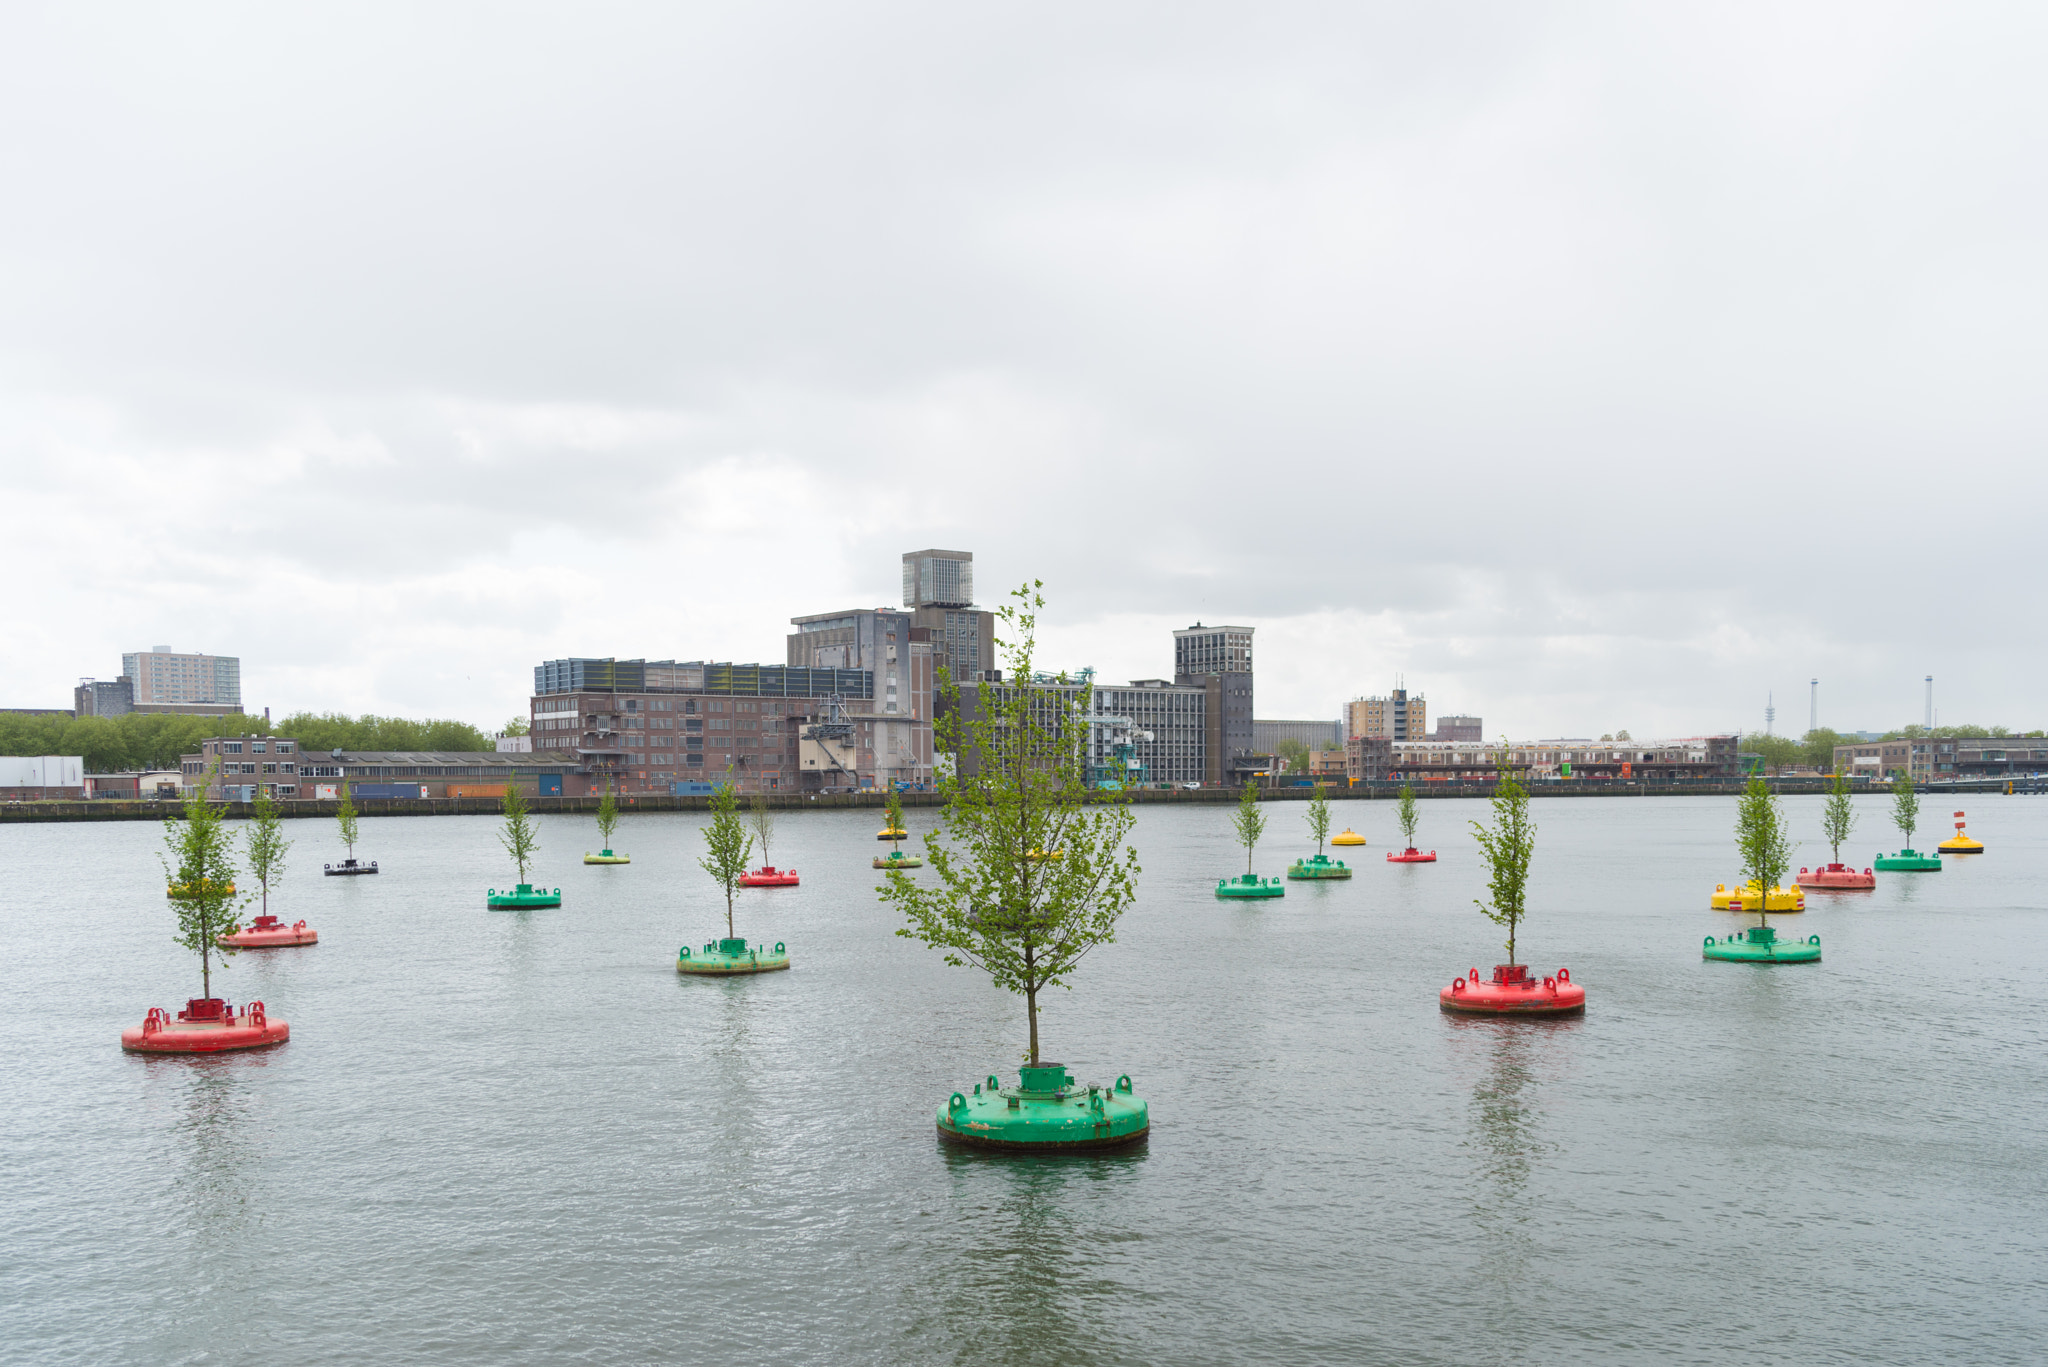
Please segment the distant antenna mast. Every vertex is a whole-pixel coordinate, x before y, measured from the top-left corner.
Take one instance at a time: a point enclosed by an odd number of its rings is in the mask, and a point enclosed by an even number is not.
[[[1817,713],[1817,699],[1818,681],[1817,677],[1810,681],[1810,709],[1809,732],[1818,730]]]
[[[1933,678],[1932,674],[1925,676],[1925,729],[1931,733],[1934,727]]]
[[[1766,724],[1765,735],[1774,735],[1775,711],[1773,693],[1767,692]]]

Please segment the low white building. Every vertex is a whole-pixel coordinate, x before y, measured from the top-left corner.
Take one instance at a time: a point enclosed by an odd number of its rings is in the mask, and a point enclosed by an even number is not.
[[[82,756],[0,756],[0,800],[12,801],[83,798],[85,794],[84,761]]]

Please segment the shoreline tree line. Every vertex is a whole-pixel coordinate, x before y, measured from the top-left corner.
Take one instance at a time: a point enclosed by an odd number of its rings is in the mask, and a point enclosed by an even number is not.
[[[309,753],[339,749],[363,751],[491,751],[493,738],[470,724],[453,720],[299,712],[267,724],[261,716],[201,716],[137,713],[116,717],[73,718],[65,715],[0,714],[0,754],[15,756],[42,755],[80,755],[91,773],[177,769],[182,755],[196,753],[202,740],[214,736],[280,735],[298,740]]]

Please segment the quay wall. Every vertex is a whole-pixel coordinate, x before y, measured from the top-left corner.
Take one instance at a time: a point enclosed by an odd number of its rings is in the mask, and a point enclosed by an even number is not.
[[[79,800],[0,803],[0,823],[72,821],[172,820],[182,811],[177,800]],[[1629,781],[1560,781],[1529,784],[1531,798],[1623,798],[1741,794],[1742,783],[1649,783]],[[359,816],[499,815],[497,798],[355,799]],[[855,809],[882,809],[886,800],[882,793],[825,795],[771,794],[768,805],[776,811]],[[1128,795],[1137,804],[1231,805],[1239,801],[1236,790],[1136,790]],[[621,811],[705,811],[711,802],[709,796],[619,795]],[[2021,791],[2032,784],[1999,778],[1921,786],[1922,796]],[[1415,785],[1418,800],[1492,796],[1491,783],[1435,782]],[[538,797],[528,797],[529,810],[538,813],[595,813],[598,797]],[[1325,794],[1332,799],[1392,800],[1399,795],[1399,783],[1362,783],[1349,787],[1331,787]],[[279,813],[286,818],[333,818],[339,804],[335,800],[280,800]],[[1772,791],[1788,795],[1826,793],[1826,779],[1771,779]],[[1308,787],[1269,788],[1261,801],[1306,801],[1314,790]],[[905,808],[936,807],[944,803],[938,792],[905,792],[901,796]],[[236,801],[219,804],[230,819],[252,817],[255,804]],[[1858,795],[1889,795],[1888,786],[1857,787]]]

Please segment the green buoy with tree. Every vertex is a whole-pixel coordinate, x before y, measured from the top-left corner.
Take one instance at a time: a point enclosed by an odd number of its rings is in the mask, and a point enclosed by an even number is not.
[[[1893,800],[1892,821],[1902,834],[1904,845],[1896,854],[1879,854],[1874,861],[1875,869],[1882,872],[1939,872],[1943,866],[1936,852],[1919,852],[1912,848],[1912,838],[1919,816],[1919,799],[1910,775],[1903,770],[1895,774],[1892,786]]]
[[[1267,819],[1259,804],[1259,790],[1256,780],[1248,777],[1241,790],[1239,804],[1231,819],[1234,838],[1247,850],[1247,871],[1244,875],[1219,880],[1215,891],[1218,897],[1233,899],[1258,899],[1282,897],[1285,893],[1285,883],[1279,878],[1262,878],[1251,871],[1256,844],[1263,837]]]
[[[611,778],[607,776],[605,788],[601,796],[596,818],[596,822],[601,838],[602,848],[600,853],[594,854],[586,851],[582,861],[587,865],[624,865],[630,863],[630,856],[615,853],[611,847],[612,835],[617,826],[620,814]]]
[[[1791,866],[1793,848],[1778,799],[1761,775],[1752,775],[1738,804],[1736,834],[1744,878],[1757,888],[1777,890]],[[1768,921],[1769,899],[1758,898],[1758,924],[1737,935],[1704,938],[1703,955],[1709,959],[1762,963],[1798,963],[1818,961],[1822,955],[1817,934],[1801,939],[1781,939]]]
[[[981,685],[979,715],[968,721],[960,705],[960,689],[942,668],[939,748],[975,759],[939,776],[946,803],[938,828],[924,838],[934,880],[924,884],[893,868],[877,892],[907,918],[897,934],[942,950],[949,965],[975,967],[1024,1000],[1028,1039],[1017,1086],[1004,1086],[997,1075],[950,1095],[934,1115],[942,1139],[988,1148],[1030,1152],[1107,1149],[1134,1143],[1149,1134],[1149,1108],[1127,1076],[1078,1083],[1065,1065],[1044,1060],[1040,1046],[1040,995],[1062,986],[1091,950],[1114,941],[1117,921],[1135,898],[1137,855],[1124,844],[1135,821],[1124,790],[1088,790],[1085,754],[1071,739],[1086,725],[1091,687],[1085,680],[1076,692],[1033,684],[1036,618],[1044,603],[1039,582],[1021,587],[1000,611],[1008,683]]]
[[[885,800],[886,811],[884,832],[879,838],[897,841],[907,838],[907,829],[904,825],[900,791],[891,785]],[[906,853],[899,842],[887,856],[877,856],[872,861],[873,867],[879,869],[901,868],[905,869],[922,867],[925,860],[913,853]]]
[[[1287,870],[1287,878],[1295,880],[1344,880],[1352,877],[1352,871],[1340,860],[1332,860],[1323,854],[1323,848],[1329,836],[1330,816],[1323,783],[1317,782],[1314,787],[1306,812],[1306,822],[1317,846],[1316,855],[1295,861]]]
[[[706,847],[699,864],[719,885],[726,901],[727,937],[694,950],[687,946],[679,949],[677,967],[679,973],[707,976],[738,976],[789,969],[790,959],[784,943],[749,945],[745,938],[737,936],[734,924],[734,897],[746,874],[753,843],[738,809],[736,787],[730,773],[712,794],[711,820],[702,832]]]
[[[535,888],[528,882],[528,870],[538,851],[538,838],[522,790],[515,784],[509,784],[500,802],[505,824],[499,834],[499,840],[515,864],[519,881],[515,888],[503,891],[493,888],[487,892],[487,905],[494,910],[518,910],[559,906],[561,901],[560,888]]]

